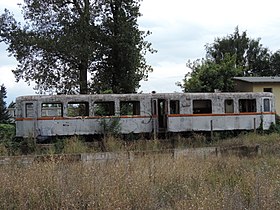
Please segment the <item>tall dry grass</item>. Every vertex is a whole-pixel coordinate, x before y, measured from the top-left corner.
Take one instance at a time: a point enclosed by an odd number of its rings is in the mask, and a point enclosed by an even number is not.
[[[71,163],[53,161],[28,165],[1,165],[0,170],[0,209],[277,209],[280,204],[280,161],[278,157],[267,156],[241,159],[235,156],[223,157],[195,158],[184,158],[176,159],[165,154],[143,156],[132,161],[124,160],[84,163],[79,162]]]

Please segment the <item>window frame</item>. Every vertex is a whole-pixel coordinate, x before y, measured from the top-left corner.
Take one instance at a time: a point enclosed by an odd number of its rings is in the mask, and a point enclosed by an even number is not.
[[[234,109],[234,100],[229,98],[230,99],[225,99],[224,102],[224,113],[234,113],[235,112]],[[227,108],[227,107],[231,107],[232,111],[229,111]],[[230,101],[232,103],[230,105],[226,103]]]
[[[170,114],[180,114],[180,100],[170,100],[169,105]]]
[[[63,103],[59,102],[53,102],[55,103],[51,102],[45,102],[41,103],[41,117],[62,117],[63,115]],[[43,106],[44,104],[48,104],[49,105],[53,104],[54,106],[54,104],[58,105],[59,103],[60,107],[54,107],[54,111],[55,109],[56,108],[57,111],[60,110],[60,114],[58,115],[43,115],[43,111],[45,111]],[[53,107],[49,107],[49,106],[46,108],[51,108]]]
[[[271,112],[272,107],[271,106],[271,100],[268,98],[264,98],[263,101],[263,112]],[[268,104],[266,105],[265,101],[268,101]],[[267,108],[269,109],[266,109]]]
[[[32,102],[28,102],[26,103],[25,104],[25,117],[28,118],[34,118],[35,117],[34,114],[34,103]],[[32,108],[28,108],[29,105],[32,105]],[[31,114],[30,116],[29,113],[31,113]],[[30,111],[31,109],[31,112]]]
[[[116,106],[114,101],[94,101],[93,106],[93,112],[94,116],[115,116],[115,108]],[[108,110],[104,110],[109,112],[105,114],[97,114],[96,111],[96,105],[100,105],[99,104],[101,105],[102,103],[103,105],[107,104],[109,105],[105,108],[108,108]]]
[[[210,99],[194,99],[192,103],[193,106],[192,109],[193,114],[212,114],[213,112],[212,100]],[[199,107],[198,108],[198,103],[196,106],[195,104],[199,102],[201,102],[206,103],[201,105],[203,106]],[[204,106],[205,105],[207,106]]]
[[[141,111],[140,101],[133,100],[131,101],[126,101],[122,100],[124,101],[120,101],[120,115],[123,116],[127,116],[140,115]],[[127,110],[123,109],[126,107],[125,106],[129,106],[125,109]],[[133,109],[131,110],[127,111],[129,110],[126,109]]]
[[[67,117],[85,117],[89,116],[89,103],[86,101],[69,101],[67,104]],[[79,110],[78,111],[79,107],[76,107],[72,106],[71,108],[71,105],[84,105],[84,107],[81,107],[85,110],[82,110],[83,112],[82,114],[81,110]],[[69,114],[69,113],[73,111],[73,114]]]
[[[251,99],[239,99],[238,101],[238,105],[239,107],[238,106],[239,113],[253,112],[257,112],[257,102],[255,98]],[[242,103],[244,104],[241,104]]]
[[[269,87],[270,88],[267,87],[265,88],[263,88],[263,92],[268,92],[273,93],[273,88]]]

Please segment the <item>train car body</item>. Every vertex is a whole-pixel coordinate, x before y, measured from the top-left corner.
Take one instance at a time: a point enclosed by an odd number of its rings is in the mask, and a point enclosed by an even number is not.
[[[116,120],[119,127],[119,132],[123,134],[136,133],[144,133],[157,134],[162,132],[167,133],[171,133],[195,131],[218,131],[241,130],[252,130],[261,126],[264,130],[269,129],[270,125],[275,122],[275,110],[274,97],[272,93],[156,93],[154,94],[107,94],[85,95],[53,95],[49,96],[43,95],[25,96],[21,96],[16,99],[16,137],[23,137],[33,136],[39,139],[48,137],[78,135],[90,135],[103,134],[105,131],[105,126]]]

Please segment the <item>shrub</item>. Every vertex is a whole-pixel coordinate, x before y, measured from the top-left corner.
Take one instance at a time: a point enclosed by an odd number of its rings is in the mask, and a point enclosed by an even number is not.
[[[0,154],[3,155],[13,155],[17,153],[16,151],[18,150],[18,146],[20,146],[16,143],[18,142],[14,142],[15,130],[15,125],[13,124],[0,124],[0,138],[1,150]]]
[[[0,141],[10,140],[14,137],[15,133],[15,125],[11,124],[0,124]]]
[[[105,118],[107,117],[100,119],[100,125],[102,129],[104,136],[113,136],[117,137],[119,135],[121,127],[120,120],[120,118],[118,117]]]

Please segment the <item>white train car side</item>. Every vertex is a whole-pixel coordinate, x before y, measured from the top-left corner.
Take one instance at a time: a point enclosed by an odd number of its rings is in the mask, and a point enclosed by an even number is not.
[[[43,96],[39,95],[29,96],[21,96],[16,99],[16,137],[23,137],[33,136],[37,138],[44,138],[57,136],[80,135],[89,135],[102,134],[104,131],[104,124],[117,118],[120,128],[120,133],[124,134],[135,133],[152,133],[156,134],[161,132],[170,133],[194,131],[217,131],[240,130],[252,130],[262,126],[263,129],[269,129],[270,125],[275,122],[275,112],[274,97],[272,93],[156,93],[154,94],[120,94],[86,95],[61,95]]]

